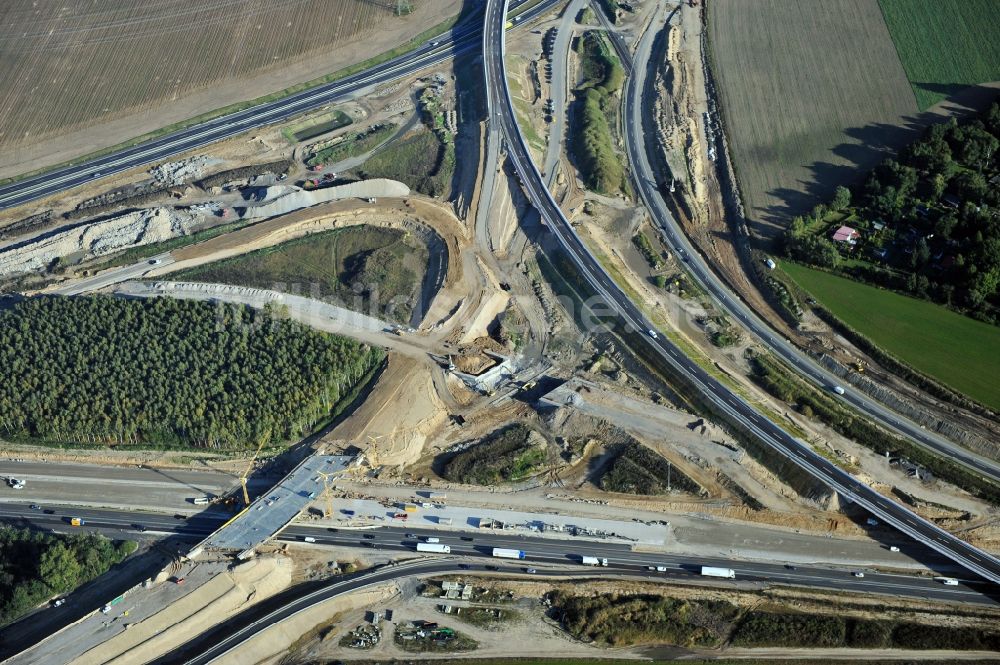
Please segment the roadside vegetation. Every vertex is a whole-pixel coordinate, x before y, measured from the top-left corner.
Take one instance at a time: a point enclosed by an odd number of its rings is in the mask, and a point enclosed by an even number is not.
[[[392,123],[385,123],[371,126],[365,130],[345,137],[343,140],[318,150],[306,160],[306,164],[310,166],[325,164],[332,164],[372,151],[391,137],[398,127]]]
[[[607,470],[600,479],[600,487],[607,491],[644,495],[659,495],[674,491],[697,493],[701,491],[700,486],[680,471],[662,456],[633,439],[616,450]]]
[[[850,276],[854,279],[937,302],[985,322],[996,323],[1000,314],[1000,229],[994,213],[1000,205],[1000,189],[989,184],[1000,177],[1000,104],[995,103],[977,119],[961,124],[954,119],[931,126],[921,138],[881,164],[868,175],[863,186],[851,190],[839,186],[829,205],[817,205],[809,217],[796,217],[784,236],[785,253],[792,259]],[[848,229],[854,236],[846,240],[831,240],[837,231]]]
[[[555,590],[549,598],[565,630],[576,638],[610,646],[659,643],[691,648],[700,647],[714,648],[726,643],[736,647],[839,648],[874,649],[881,648],[915,649],[996,650],[1000,645],[1000,632],[968,627],[933,625],[905,621],[868,619],[832,614],[746,609],[725,601],[679,599],[657,594],[604,594],[583,596]]]
[[[931,471],[935,476],[960,488],[994,505],[1000,505],[1000,487],[949,459],[928,451],[906,440],[891,434],[875,426],[865,417],[851,412],[830,396],[806,384],[783,366],[768,356],[758,355],[751,357],[752,379],[768,392],[779,399],[794,405],[796,409],[806,417],[816,418],[850,439],[880,455],[890,452],[895,456],[902,457]]]
[[[935,0],[878,0],[887,26],[915,95],[919,108],[923,110],[973,84],[990,82],[1000,79],[1000,21],[995,0],[963,0],[959,2],[945,3]]]
[[[739,608],[725,601],[685,600],[650,594],[607,594],[579,596],[556,590],[548,596],[565,629],[576,638],[610,646],[623,646],[640,643],[659,642],[688,647],[716,647],[721,645],[732,630],[739,615]]]
[[[661,268],[663,264],[662,256],[656,251],[648,236],[644,232],[639,232],[633,238],[633,243],[651,268],[655,270]]]
[[[293,127],[283,130],[283,134],[293,142],[298,142],[307,141],[328,132],[348,126],[353,122],[352,117],[338,109],[331,112],[328,119],[322,122],[302,126],[297,130],[293,131]]]
[[[173,277],[178,279],[270,289],[341,303],[350,309],[400,323],[408,323],[418,298],[429,255],[427,248],[412,235],[399,230],[363,225],[322,232],[225,260],[175,273]]]
[[[575,114],[571,147],[577,165],[588,188],[598,193],[611,195],[624,190],[626,186],[624,171],[621,161],[615,150],[612,127],[617,111],[616,97],[620,92],[624,79],[624,71],[611,49],[605,37],[597,31],[588,31],[576,40],[576,50],[580,57],[581,71],[584,82],[576,91]]]
[[[459,620],[486,630],[500,630],[507,624],[518,621],[521,615],[516,611],[504,608],[486,607],[467,607],[455,606],[449,615]]]
[[[498,430],[485,437],[482,441],[450,457],[443,465],[442,474],[448,481],[485,485],[519,481],[540,471],[550,461],[546,439],[532,429],[522,424],[514,424]]]
[[[891,356],[953,389],[995,410],[1000,410],[1000,384],[995,380],[1000,373],[1000,328],[965,317],[934,304],[855,282],[832,274],[783,261],[782,269],[805,291],[814,297],[835,318],[870,341],[861,348],[876,347]]]
[[[98,577],[137,549],[135,541],[112,541],[96,533],[63,535],[0,526],[0,626],[6,625],[39,606],[47,600],[68,592]]]
[[[449,627],[439,626],[435,623],[420,622],[418,623],[397,625],[394,638],[395,645],[402,650],[415,653],[432,652],[451,652],[472,651],[478,647],[478,643],[473,639]]]
[[[9,439],[58,444],[245,449],[261,444],[277,444],[301,437],[327,422],[342,407],[341,403],[383,359],[383,351],[317,331],[269,312],[231,305],[169,299],[135,300],[98,296],[69,298],[41,297],[25,300],[0,313],[0,366],[5,367],[5,380],[0,383],[0,434]]]
[[[395,142],[369,158],[357,171],[362,178],[387,178],[404,182],[416,191],[432,197],[446,197],[450,191],[451,181],[455,166],[455,150],[453,141],[446,143],[442,141],[438,133],[430,131],[421,131],[408,137]]]

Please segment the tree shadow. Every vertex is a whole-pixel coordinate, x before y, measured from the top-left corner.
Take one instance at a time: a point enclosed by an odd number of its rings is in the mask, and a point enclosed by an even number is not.
[[[776,201],[759,210],[749,212],[755,231],[765,237],[772,237],[786,227],[794,216],[808,214],[815,205],[828,202],[839,185],[854,186],[864,181],[871,169],[883,160],[896,154],[901,149],[919,138],[930,125],[946,121],[952,117],[962,120],[980,113],[999,97],[1000,88],[990,85],[980,85],[916,83],[920,88],[948,94],[948,98],[925,111],[911,115],[902,116],[897,123],[874,122],[863,126],[844,128],[843,133],[848,139],[829,149],[829,153],[843,161],[837,164],[827,160],[818,160],[807,166],[810,178],[797,180],[797,188],[790,183],[766,193]]]

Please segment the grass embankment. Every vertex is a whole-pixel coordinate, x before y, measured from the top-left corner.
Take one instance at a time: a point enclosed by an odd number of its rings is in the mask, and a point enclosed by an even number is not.
[[[847,409],[829,395],[806,384],[770,357],[758,355],[751,359],[753,369],[752,378],[768,392],[780,399],[793,404],[804,416],[817,418],[848,438],[880,455],[888,451],[904,457],[932,471],[935,476],[971,493],[995,505],[1000,505],[1000,487],[946,457],[930,452],[919,446],[876,427],[866,418]]]
[[[662,456],[635,441],[621,446],[600,481],[601,488],[608,491],[645,495],[655,495],[664,494],[670,491],[680,491],[698,493],[701,489],[699,485],[673,466]]]
[[[623,166],[615,149],[612,129],[618,109],[615,99],[624,81],[624,71],[603,35],[595,31],[588,31],[577,39],[576,46],[581,62],[581,69],[585,82],[576,92],[575,117],[571,147],[578,167],[588,188],[602,194],[614,194],[625,190],[626,185]]]
[[[499,630],[505,625],[519,620],[520,616],[518,612],[504,608],[484,607],[454,607],[451,616],[469,624],[488,630]]]
[[[351,309],[402,323],[408,322],[417,298],[428,260],[428,251],[424,246],[402,231],[365,225],[322,232],[236,257],[179,272],[171,277],[178,279],[270,289],[343,302]]]
[[[919,107],[924,110],[959,90],[964,86],[1000,80],[1000,14],[995,0],[962,0],[955,2],[943,2],[939,0],[879,0],[879,4],[906,74],[912,86]]]
[[[894,357],[923,373],[995,410],[1000,410],[1000,356],[1000,327],[973,320],[937,305],[876,288],[790,262],[782,262],[781,267],[803,290],[807,291],[836,317]]]
[[[334,145],[319,150],[311,156],[306,162],[310,166],[321,164],[331,164],[360,155],[375,149],[391,137],[398,127],[392,123],[387,123],[373,126],[364,131],[355,134]]]
[[[38,443],[177,448],[245,449],[259,444],[279,444],[299,438],[326,423],[367,373],[384,359],[384,351],[315,330],[264,311],[232,305],[170,299],[130,300],[99,296],[70,298],[46,297],[23,301],[0,313],[0,365],[6,368],[6,380],[0,383],[0,432],[9,439]]]
[[[448,481],[489,485],[521,480],[539,471],[548,462],[549,454],[545,440],[524,424],[514,424],[491,433],[479,443],[450,457],[444,464],[442,474]]]
[[[575,637],[613,646],[624,646],[646,643],[663,643],[687,647],[717,647],[727,642],[736,647],[949,649],[966,650],[996,650],[1000,645],[1000,633],[976,628],[921,624],[894,620],[874,620],[840,615],[758,610],[748,610],[725,601],[678,599],[656,594],[608,594],[580,596],[558,591],[551,595],[553,607],[561,611],[563,627]]]
[[[386,178],[404,182],[416,191],[433,197],[446,196],[450,190],[451,181],[455,166],[455,149],[453,140],[445,143],[437,132],[422,131],[409,137],[394,143],[370,157],[358,171],[363,178]]]
[[[353,122],[352,118],[341,110],[337,109],[332,112],[328,120],[314,124],[308,124],[293,132],[293,128],[287,128],[282,132],[292,143],[306,141],[321,135],[349,125]]]
[[[35,608],[48,599],[67,592],[98,577],[137,549],[134,541],[113,542],[98,534],[59,535],[2,526],[0,530],[0,626],[6,625]]]

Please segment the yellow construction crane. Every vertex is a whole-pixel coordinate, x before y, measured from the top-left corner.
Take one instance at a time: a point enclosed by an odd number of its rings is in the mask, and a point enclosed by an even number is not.
[[[250,505],[250,500],[247,487],[247,478],[253,467],[255,461],[266,442],[266,440],[262,440],[254,454],[251,458],[247,467],[243,474],[240,477],[240,481],[242,489],[245,507]]]
[[[335,474],[317,471],[318,475],[322,478],[324,486],[323,496],[326,502],[326,506],[325,517],[330,519],[333,515],[333,481],[332,479],[336,477]]]

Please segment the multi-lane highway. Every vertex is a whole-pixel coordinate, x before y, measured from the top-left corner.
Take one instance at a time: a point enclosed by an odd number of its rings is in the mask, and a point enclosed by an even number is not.
[[[624,324],[638,331],[647,332],[647,349],[661,356],[721,414],[837,492],[845,499],[855,502],[881,520],[968,569],[995,583],[1000,583],[1000,560],[972,546],[868,487],[796,439],[687,357],[662,334],[657,334],[643,312],[622,291],[578,237],[547,188],[530,154],[517,122],[512,100],[507,88],[504,59],[505,45],[504,23],[507,6],[506,0],[487,0],[483,35],[484,65],[490,122],[500,123],[508,144],[508,153],[521,177],[530,201],[594,290],[617,312]]]
[[[700,565],[711,565],[735,569],[739,581],[830,589],[847,589],[861,593],[871,593],[993,605],[1000,604],[1000,595],[993,593],[994,587],[974,579],[965,580],[957,587],[946,586],[931,578],[912,575],[879,573],[864,569],[865,577],[855,577],[853,573],[862,570],[810,565],[791,566],[782,564],[663,553],[634,551],[627,545],[575,538],[552,538],[519,535],[493,531],[453,532],[412,527],[387,527],[363,529],[327,528],[298,522],[281,532],[280,541],[303,542],[305,537],[314,538],[317,545],[363,548],[388,552],[415,551],[417,541],[431,536],[450,546],[452,556],[471,557],[489,557],[494,546],[526,551],[528,564],[570,565],[577,570],[582,555],[609,558],[609,571],[636,573],[663,580],[690,580],[698,578]],[[0,504],[0,520],[67,532],[80,530],[69,525],[69,517],[80,517],[85,521],[84,530],[98,530],[108,535],[137,534],[140,527],[147,536],[173,535],[196,541],[215,530],[232,515],[214,510],[184,519],[177,516],[131,511],[59,508],[50,514],[22,505]],[[666,573],[655,573],[648,570],[648,566],[665,566]]]
[[[373,68],[334,82],[313,88],[267,103],[229,114],[78,164],[67,166],[0,187],[0,209],[6,209],[149,163],[166,159],[174,155],[234,136],[258,127],[283,121],[307,111],[342,100],[349,95],[405,77],[478,46],[480,24],[474,17],[454,29],[448,34]],[[544,0],[524,13],[525,21],[550,9],[559,0]],[[522,4],[527,0],[515,0],[514,7]]]
[[[623,101],[624,135],[626,151],[634,182],[642,200],[657,226],[678,254],[686,257],[685,266],[691,275],[711,297],[719,307],[804,378],[823,390],[829,390],[842,381],[772,329],[712,271],[707,262],[696,250],[666,206],[648,157],[648,150],[658,144],[646,141],[643,137],[655,135],[655,128],[649,126],[644,109],[649,109],[650,97],[656,93],[646,86],[651,51],[660,21],[655,16],[638,44],[634,65],[631,54],[620,33],[607,31],[616,52],[629,72]],[[837,397],[882,426],[996,481],[1000,481],[1000,464],[973,453],[937,434],[923,428],[862,392],[848,388],[845,394]]]

